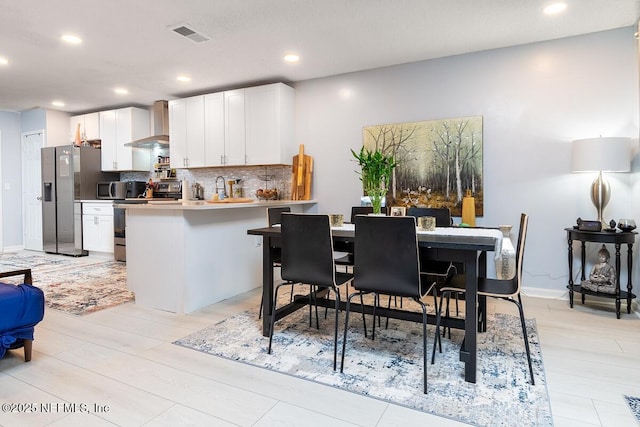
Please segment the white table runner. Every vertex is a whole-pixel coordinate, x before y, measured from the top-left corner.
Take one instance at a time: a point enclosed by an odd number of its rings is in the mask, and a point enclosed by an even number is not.
[[[417,234],[448,236],[490,237],[495,239],[494,259],[496,274],[498,279],[511,279],[515,274],[515,251],[512,243],[510,239],[505,239],[501,231],[496,229],[471,228],[461,227],[437,227],[432,231],[417,230]],[[331,229],[337,231],[355,231],[355,224],[346,223],[339,227],[332,227]]]

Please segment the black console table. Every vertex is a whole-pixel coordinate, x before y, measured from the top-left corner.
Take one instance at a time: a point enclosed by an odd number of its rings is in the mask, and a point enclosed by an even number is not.
[[[636,297],[632,292],[632,260],[633,246],[637,232],[582,231],[575,228],[566,228],[568,241],[568,249],[569,279],[567,288],[569,289],[570,307],[573,308],[573,292],[581,293],[582,297],[582,303],[584,304],[586,295],[590,295],[607,298],[615,299],[617,319],[620,319],[621,300],[627,299],[627,313],[629,314],[631,310],[631,301]],[[616,287],[616,293],[612,294],[597,292],[586,289],[582,289],[580,285],[573,282],[573,240],[577,240],[581,242],[581,259],[582,267],[581,280],[585,281],[585,264],[586,242],[605,243],[613,243],[615,247]],[[627,244],[627,291],[620,290],[620,252],[622,244]]]

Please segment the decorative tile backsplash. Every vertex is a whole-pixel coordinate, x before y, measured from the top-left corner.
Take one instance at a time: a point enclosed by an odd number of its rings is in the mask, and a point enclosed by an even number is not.
[[[176,169],[176,180],[187,180],[189,184],[200,183],[204,188],[204,200],[210,200],[216,192],[216,181],[221,175],[224,179],[227,194],[229,190],[226,181],[233,179],[241,180],[234,187],[241,187],[243,191],[242,197],[256,198],[255,194],[258,189],[278,189],[280,199],[291,199],[291,181],[292,167],[288,165],[269,165],[267,166],[255,166],[212,168],[184,169]],[[134,180],[147,181],[152,177],[152,173],[138,172],[122,172],[120,180],[127,181]]]

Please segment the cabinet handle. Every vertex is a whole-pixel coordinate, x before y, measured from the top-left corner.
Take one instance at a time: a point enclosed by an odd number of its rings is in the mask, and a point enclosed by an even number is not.
[[[221,155],[220,158],[220,162],[222,166],[224,163],[224,155]]]

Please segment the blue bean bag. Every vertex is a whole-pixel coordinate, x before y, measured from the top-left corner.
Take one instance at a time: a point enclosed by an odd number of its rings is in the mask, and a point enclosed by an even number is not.
[[[44,318],[44,292],[31,284],[31,270],[20,270],[15,272],[0,273],[0,278],[24,274],[24,283],[18,284],[0,283],[0,359],[4,356],[7,349],[25,347],[25,361],[29,361],[31,357],[31,343],[34,338],[34,326]]]

